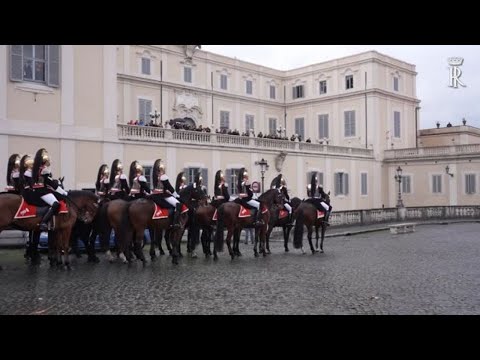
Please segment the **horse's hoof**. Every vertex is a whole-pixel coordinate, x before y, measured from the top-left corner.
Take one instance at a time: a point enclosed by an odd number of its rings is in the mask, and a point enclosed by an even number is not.
[[[214,257],[214,261],[218,261],[218,256],[215,255]]]
[[[160,252],[160,255],[165,255],[165,253],[162,249]]]
[[[230,254],[231,258],[231,260],[234,260],[235,256],[234,254]]]
[[[156,261],[156,256],[151,256],[151,261],[154,262]]]
[[[178,260],[176,258],[172,258],[172,264],[177,265],[178,265]]]
[[[287,248],[285,248],[285,252],[289,252],[289,249]]]
[[[320,253],[324,253],[324,251],[322,250],[320,250]]]
[[[240,257],[241,255],[242,257],[242,254],[239,250],[236,255]]]
[[[267,253],[265,252],[263,252],[263,257],[266,257],[267,255]]]
[[[259,257],[259,256],[258,252],[255,252],[254,255],[255,257]]]
[[[271,254],[271,252],[268,248],[266,251],[267,254]]]

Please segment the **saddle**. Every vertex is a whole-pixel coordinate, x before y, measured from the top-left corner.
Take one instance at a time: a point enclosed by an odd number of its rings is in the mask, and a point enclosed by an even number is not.
[[[38,206],[31,204],[27,203],[22,196],[22,201],[15,215],[14,219],[23,219],[35,217],[40,217],[44,215],[48,211],[49,207],[47,206]],[[66,202],[63,200],[59,200],[60,206],[58,214],[64,214],[68,213],[68,208]]]
[[[247,208],[240,204],[240,210],[238,216],[238,218],[244,218],[257,215],[256,214],[256,208],[251,207]],[[217,209],[216,209],[213,215],[212,219],[213,221],[217,221],[218,219],[217,213]],[[269,210],[265,207],[264,207],[262,211],[262,215],[263,214]],[[288,212],[286,212],[287,214],[288,216]]]

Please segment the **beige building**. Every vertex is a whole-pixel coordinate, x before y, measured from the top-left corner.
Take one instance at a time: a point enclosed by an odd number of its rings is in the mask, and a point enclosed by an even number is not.
[[[0,154],[5,163],[11,153],[33,153],[40,147],[46,147],[52,157],[54,176],[65,176],[66,188],[92,188],[100,163],[111,164],[115,158],[121,159],[126,167],[135,159],[143,163],[149,176],[155,158],[164,158],[170,178],[185,169],[189,175],[202,168],[209,192],[213,193],[213,178],[216,171],[223,168],[231,182],[235,181],[235,170],[246,166],[253,180],[262,180],[258,160],[265,159],[270,165],[264,180],[266,188],[279,172],[283,173],[293,196],[305,197],[307,180],[312,172],[318,172],[320,181],[333,195],[332,202],[336,210],[395,207],[398,185],[394,180],[395,169],[401,165],[405,176],[403,200],[406,206],[478,204],[480,197],[477,184],[480,166],[479,129],[463,126],[444,129],[418,130],[418,106],[415,65],[372,51],[287,71],[277,70],[204,51],[193,45],[120,45],[92,46],[0,45]],[[216,133],[217,128],[267,134],[300,135],[303,141],[278,140]],[[211,129],[211,133],[171,129],[165,122],[181,117],[193,125]],[[163,127],[126,125],[132,121],[149,122],[154,113]],[[0,171],[0,186],[5,186],[5,173]],[[453,177],[445,173],[447,164]]]

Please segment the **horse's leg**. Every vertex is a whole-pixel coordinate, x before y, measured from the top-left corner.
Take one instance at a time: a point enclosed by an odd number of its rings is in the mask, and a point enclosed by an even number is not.
[[[315,252],[315,248],[314,250],[312,239],[313,231],[313,226],[308,226],[308,231],[307,235],[309,242],[312,254],[316,253]]]
[[[258,229],[256,226],[254,229],[254,256],[257,257],[259,256],[258,249]]]
[[[230,256],[233,261],[235,255],[234,254],[233,249],[232,251],[231,241],[234,230],[233,226],[229,228],[228,228],[226,240],[227,245],[229,253]]]
[[[183,232],[179,234],[179,233],[178,229],[177,231],[170,231],[169,234],[171,244],[171,248],[172,264],[177,265],[178,265],[179,251],[180,245],[179,243],[177,247],[177,242],[180,243],[181,236]]]
[[[167,229],[165,233],[165,239],[166,245],[170,255],[172,254],[172,248],[170,238],[170,234],[171,230],[169,229]]]
[[[64,265],[67,270],[71,270],[70,260],[69,253],[69,241],[71,233],[71,227],[67,227],[63,232],[63,240],[62,238],[58,239],[61,240],[62,247],[64,259]]]
[[[157,230],[152,227],[149,227],[149,232],[151,241],[150,246],[149,254],[152,262],[156,260],[156,249],[155,251],[156,234]]]
[[[135,240],[134,241],[134,251],[136,258],[142,261],[143,266],[147,265],[146,264],[146,259],[145,259],[142,247],[142,243],[144,239],[144,231],[137,231]]]
[[[315,228],[316,236],[316,240],[315,251],[318,252],[319,252],[319,226],[321,225],[316,225]]]
[[[321,236],[320,253],[324,253],[323,246],[324,238],[326,229],[326,225],[324,224],[322,225]]]
[[[288,227],[284,225],[282,228],[283,232],[284,242],[284,246],[285,252],[289,252],[288,244],[289,230],[287,229]]]
[[[159,248],[160,254],[161,255],[165,255],[165,253],[163,249],[162,244],[163,230],[159,229],[158,228],[155,232],[155,241]]]
[[[269,246],[269,240],[274,227],[272,226],[268,226],[268,229],[266,233],[266,250],[267,254],[271,254],[271,252]]]
[[[27,263],[31,258],[32,246],[33,240],[33,236],[34,232],[31,230],[30,232],[29,230],[28,240],[25,247],[25,252],[24,257],[26,260]]]
[[[92,225],[90,235],[88,238],[87,253],[88,251],[88,262],[99,263],[100,259],[96,256],[95,245],[96,239],[99,234],[95,226],[96,225]]]
[[[234,235],[234,241],[235,255],[240,256],[238,257],[242,256],[242,255],[239,249],[240,239],[241,233],[241,229],[238,229]]]
[[[262,226],[259,232],[260,240],[260,251],[264,257],[267,255],[266,248],[266,235],[267,225],[263,226]]]
[[[38,250],[39,243],[41,232],[37,230],[33,231],[32,232],[32,237],[30,247],[30,252],[29,250],[32,265],[36,265],[40,264],[41,260],[41,258],[40,254]],[[48,245],[50,250],[50,240],[48,240]]]

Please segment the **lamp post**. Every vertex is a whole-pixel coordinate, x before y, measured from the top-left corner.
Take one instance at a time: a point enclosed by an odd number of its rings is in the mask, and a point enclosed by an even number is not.
[[[257,161],[256,160],[255,165],[259,165],[261,167],[260,172],[261,170],[262,189],[262,193],[264,193],[264,175],[267,170],[268,170],[269,166],[267,161],[262,158],[261,161]]]
[[[153,113],[152,111],[149,115],[152,120],[154,119],[155,125],[157,125],[157,120],[160,116],[160,114],[157,110],[156,108]],[[161,126],[162,126],[161,122],[160,125]]]
[[[399,188],[398,189],[398,196],[397,205],[395,205],[399,208],[403,208],[404,206],[403,202],[401,198],[401,190],[402,174],[402,170],[400,166],[399,165],[396,171],[395,179],[398,183]]]

